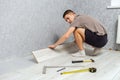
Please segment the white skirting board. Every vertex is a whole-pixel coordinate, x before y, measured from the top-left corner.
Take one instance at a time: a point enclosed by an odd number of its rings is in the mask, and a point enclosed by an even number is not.
[[[56,52],[48,48],[46,49],[45,49],[34,51],[32,52],[34,57],[35,57],[35,58],[37,62],[38,63],[48,59],[50,59],[58,56],[62,54],[60,54],[54,53]]]
[[[69,43],[65,43],[67,44],[60,45],[56,48],[53,50],[48,48],[35,51],[32,52],[34,57],[35,57],[35,58],[37,62],[38,63],[46,60],[60,56],[65,55],[69,53],[70,55],[70,53],[74,53],[78,51],[78,48],[75,43],[71,42]]]
[[[118,17],[118,21],[117,34],[116,43],[119,44],[120,44],[120,14]]]

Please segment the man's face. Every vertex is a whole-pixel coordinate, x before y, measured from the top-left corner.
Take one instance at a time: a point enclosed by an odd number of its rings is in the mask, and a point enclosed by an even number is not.
[[[67,14],[67,16],[66,14],[64,18],[65,20],[65,21],[71,24],[72,23],[74,19],[74,15],[72,14]]]

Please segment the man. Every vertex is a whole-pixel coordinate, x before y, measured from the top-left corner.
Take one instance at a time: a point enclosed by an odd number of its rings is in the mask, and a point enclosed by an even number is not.
[[[107,33],[105,29],[101,23],[97,20],[87,15],[77,15],[74,11],[70,10],[66,10],[63,15],[63,19],[64,18],[66,22],[70,23],[70,26],[68,30],[57,42],[52,45],[49,46],[49,48],[53,49],[57,47],[58,45],[62,43],[73,33],[74,35],[75,41],[79,48],[80,49],[78,53],[74,54],[71,55],[76,56],[85,56],[86,54],[85,55],[85,50],[83,46],[83,42],[85,42],[90,45],[94,47],[95,49],[94,48],[94,53],[92,54],[97,54],[101,48],[105,46],[108,40],[107,39]]]

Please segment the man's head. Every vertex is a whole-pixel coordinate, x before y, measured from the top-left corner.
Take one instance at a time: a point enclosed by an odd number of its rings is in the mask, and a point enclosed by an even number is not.
[[[70,10],[66,10],[63,15],[63,19],[64,18],[66,22],[71,23],[73,22],[75,15],[76,15],[74,11]]]

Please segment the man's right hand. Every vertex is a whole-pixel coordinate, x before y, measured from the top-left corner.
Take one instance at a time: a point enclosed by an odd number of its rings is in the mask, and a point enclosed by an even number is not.
[[[52,49],[56,48],[56,45],[52,45],[48,46],[48,47]]]

